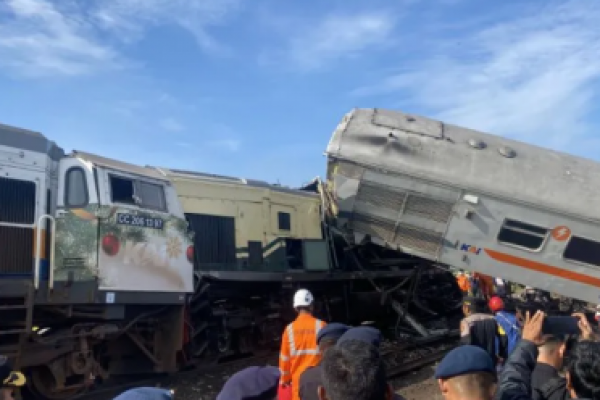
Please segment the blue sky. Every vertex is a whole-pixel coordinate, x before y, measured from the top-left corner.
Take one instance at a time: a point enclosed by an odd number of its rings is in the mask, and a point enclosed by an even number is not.
[[[139,164],[152,164],[275,181],[295,186],[325,172],[324,151],[331,134],[341,117],[353,107],[395,108],[597,159],[600,139],[598,128],[598,97],[600,70],[600,3],[596,0],[506,0],[493,2],[477,0],[301,0],[0,0],[0,122],[43,132],[67,150],[80,149]]]

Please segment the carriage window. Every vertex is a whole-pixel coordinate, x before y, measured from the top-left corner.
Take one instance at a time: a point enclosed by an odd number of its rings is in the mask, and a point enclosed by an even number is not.
[[[65,196],[64,203],[66,207],[73,208],[80,208],[86,206],[88,203],[88,193],[86,179],[84,170],[79,167],[73,167],[68,170],[66,174]]]
[[[565,249],[563,256],[564,259],[583,263],[598,266],[600,266],[600,243],[596,241],[591,240],[575,236],[572,236],[568,244]]]
[[[165,198],[163,187],[161,185],[138,181],[137,190],[136,192],[140,199],[142,207],[156,210],[161,211],[166,211]]]
[[[111,199],[113,203],[117,203],[135,205],[134,196],[134,181],[130,179],[114,176],[110,176],[111,195]]]
[[[284,231],[291,231],[291,217],[289,213],[283,212],[278,212],[278,229]]]
[[[531,250],[539,250],[542,246],[546,237],[548,230],[544,228],[519,221],[506,219],[499,233],[497,238],[500,243],[519,247]]]

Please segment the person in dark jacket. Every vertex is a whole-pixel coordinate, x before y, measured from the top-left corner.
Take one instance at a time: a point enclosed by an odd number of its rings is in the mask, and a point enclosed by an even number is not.
[[[460,324],[460,329],[461,343],[478,346],[485,350],[491,357],[495,365],[500,365],[506,357],[507,353],[508,341],[506,334],[500,325],[498,324],[493,315],[484,313],[485,301],[474,298],[467,297],[463,299],[463,311],[464,317]]]
[[[387,381],[385,366],[380,353],[380,346],[383,338],[381,333],[378,329],[367,326],[360,326],[348,329],[338,340],[336,344],[325,353],[321,364],[322,372],[321,376],[323,384],[319,386],[318,393],[320,400],[405,400],[402,396],[394,393],[392,387]]]
[[[566,337],[555,335],[546,335],[543,338],[544,343],[538,349],[537,363],[532,373],[532,396],[533,400],[565,400],[570,398],[566,385],[566,379],[559,374],[563,364],[564,357],[566,346]]]
[[[509,357],[501,376],[496,399],[501,400],[528,400],[532,398],[532,373],[536,365],[536,360],[538,356],[538,347],[544,343],[544,338],[542,334],[542,326],[545,315],[542,311],[538,311],[532,316],[528,311],[526,316],[521,339],[515,350]],[[579,319],[579,326],[583,341],[577,344],[573,352],[571,361],[566,375],[567,385],[571,398],[600,400],[600,344],[589,341],[593,336],[593,332],[586,318],[576,314]]]
[[[252,366],[244,369],[236,373],[229,378],[216,398],[218,400],[276,400],[279,381],[281,375],[278,367],[268,366],[261,367],[257,366]]]
[[[496,392],[497,378],[496,367],[492,359],[487,352],[479,347],[470,345],[464,345],[456,348],[449,352],[442,360],[436,369],[435,376],[438,382],[443,397],[447,400],[491,400]]]
[[[322,385],[321,372],[322,369],[320,363],[319,365],[306,369],[302,374],[299,381],[299,396],[301,400],[318,400],[318,387]],[[350,327],[346,325],[338,323],[330,323],[320,330],[317,336],[317,344],[321,353],[324,354],[326,350],[336,344],[338,340]]]
[[[571,360],[566,374],[567,388],[572,398],[600,400],[600,343],[589,340],[585,340],[576,345],[571,355]]]
[[[384,363],[380,356],[378,348],[358,339],[350,339],[343,342],[339,341],[325,353],[321,364],[323,385],[318,387],[319,400],[393,400],[393,391],[387,380]]]

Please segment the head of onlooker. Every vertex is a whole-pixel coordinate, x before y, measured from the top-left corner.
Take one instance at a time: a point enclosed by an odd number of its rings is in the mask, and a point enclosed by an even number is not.
[[[278,368],[270,366],[261,367],[253,366],[244,369],[236,373],[229,378],[218,395],[216,400],[273,400],[277,398],[277,393],[280,376],[280,372]]]
[[[483,310],[482,304],[482,300],[473,297],[469,297],[465,296],[462,302],[462,306],[463,316],[467,317],[473,314],[481,313]]]
[[[501,298],[497,296],[492,296],[494,297],[491,297],[488,303],[488,306],[491,312],[495,314],[496,313],[505,310],[505,306],[504,302]]]
[[[387,381],[384,363],[379,354],[378,343],[366,341],[358,338],[348,338],[343,335],[335,346],[331,347],[324,355],[322,362],[322,385],[318,390],[319,400],[391,400],[393,396],[393,390]],[[359,327],[353,329],[359,329],[368,327]],[[362,333],[369,332],[362,329]],[[346,334],[350,333],[351,329]]]
[[[330,323],[320,330],[317,336],[317,344],[321,353],[323,353],[329,348],[336,344],[339,338],[351,328],[345,324],[337,323]]]
[[[569,364],[566,375],[568,389],[572,398],[600,400],[600,343],[589,340],[585,340],[576,344],[571,351]]]
[[[543,335],[543,344],[538,347],[538,353],[537,362],[547,364],[558,370],[562,368],[566,347],[566,338],[559,335]]]
[[[13,400],[13,395],[15,390],[25,385],[26,381],[25,376],[21,372],[17,371],[13,371],[11,364],[6,356],[0,355],[0,380],[2,384],[0,391],[0,400]]]
[[[338,340],[338,345],[348,341],[358,341],[369,345],[375,347],[373,348],[379,349],[382,340],[382,336],[381,331],[373,327],[369,326],[356,326],[358,327],[353,327],[344,332]]]
[[[446,400],[491,400],[496,392],[497,382],[496,368],[492,359],[485,350],[479,347],[470,345],[463,345],[452,350],[445,356],[436,369],[435,376],[437,380],[442,394]]]
[[[169,400],[173,399],[173,391],[168,389],[159,388],[151,387],[140,387],[125,391],[112,400]]]

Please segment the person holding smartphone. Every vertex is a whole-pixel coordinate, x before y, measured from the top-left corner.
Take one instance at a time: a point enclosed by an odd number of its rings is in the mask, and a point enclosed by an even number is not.
[[[526,313],[522,335],[522,339],[509,358],[502,373],[496,398],[500,400],[528,400],[532,398],[532,373],[537,363],[537,358],[539,354],[538,347],[545,343],[543,328],[546,315],[543,311],[539,310],[534,314]],[[600,343],[594,341],[594,333],[586,317],[581,314],[574,314],[578,324],[582,340],[575,346],[566,376],[566,387],[572,399],[587,399],[600,400],[600,381],[597,373],[600,369]]]

